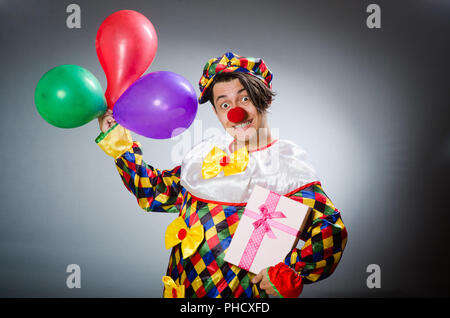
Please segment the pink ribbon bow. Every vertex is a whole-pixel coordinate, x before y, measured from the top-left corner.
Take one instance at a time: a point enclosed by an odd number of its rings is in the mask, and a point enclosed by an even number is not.
[[[257,229],[262,228],[263,234],[267,234],[268,238],[275,239],[276,237],[272,230],[268,221],[268,220],[276,218],[286,218],[286,217],[282,212],[278,211],[273,211],[275,208],[275,206],[271,207],[268,207],[267,203],[265,203],[260,206],[259,207],[259,211],[260,209],[261,213],[256,221],[252,223],[256,230]],[[269,211],[269,208],[273,209]]]
[[[265,203],[259,206],[260,213],[247,209],[244,210],[244,215],[257,220],[252,223],[255,228],[249,240],[240,260],[239,267],[248,271],[252,264],[258,250],[265,235],[272,239],[277,238],[270,227],[274,227],[294,236],[298,236],[298,230],[292,228],[288,226],[275,221],[272,219],[281,218],[287,218],[281,211],[274,211],[280,198],[280,195],[272,191],[270,191]]]

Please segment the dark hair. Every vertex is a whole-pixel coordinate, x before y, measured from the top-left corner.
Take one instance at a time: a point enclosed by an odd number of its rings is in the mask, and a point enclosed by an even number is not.
[[[249,95],[249,97],[259,113],[264,113],[269,107],[276,93],[271,90],[263,81],[256,77],[247,73],[241,72],[225,72],[227,73],[222,73],[215,76],[213,81],[208,89],[206,93],[207,98],[214,107],[214,103],[213,88],[216,83],[222,82],[226,82],[230,81],[234,79],[239,79],[240,82]]]

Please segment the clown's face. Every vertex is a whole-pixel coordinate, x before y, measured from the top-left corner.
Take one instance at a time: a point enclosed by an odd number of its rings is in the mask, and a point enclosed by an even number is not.
[[[217,116],[222,125],[228,133],[240,142],[245,142],[249,150],[258,146],[257,142],[264,143],[262,137],[270,136],[265,113],[260,114],[252,102],[247,92],[238,79],[234,79],[226,82],[219,82],[215,84],[212,91],[214,99],[214,108]],[[229,111],[239,106],[245,111],[242,120],[235,122],[231,121],[228,115]]]

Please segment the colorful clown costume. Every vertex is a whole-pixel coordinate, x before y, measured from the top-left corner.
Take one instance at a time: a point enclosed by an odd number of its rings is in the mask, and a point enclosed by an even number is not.
[[[210,297],[214,298],[231,297],[267,297],[266,293],[251,281],[254,275],[223,260],[254,186],[258,185],[307,205],[313,209],[306,234],[302,238],[306,243],[299,249],[294,247],[282,262],[267,269],[266,274],[274,288],[281,297],[298,297],[304,285],[324,279],[333,273],[340,260],[347,241],[347,233],[340,214],[323,190],[314,170],[302,149],[290,141],[278,139],[263,148],[248,152],[242,149],[231,153],[230,148],[233,138],[227,134],[207,138],[193,147],[184,157],[181,164],[170,170],[159,170],[144,162],[140,143],[131,139],[130,131],[116,123],[112,128],[97,137],[96,142],[106,153],[114,158],[117,169],[126,188],[135,196],[140,207],[149,212],[177,213],[178,217],[169,226],[166,232],[166,247],[172,248],[166,275],[163,279],[165,297]]]

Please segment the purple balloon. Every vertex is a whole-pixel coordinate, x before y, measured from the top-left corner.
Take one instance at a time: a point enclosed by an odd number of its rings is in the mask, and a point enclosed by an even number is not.
[[[196,115],[198,106],[195,91],[191,84],[182,76],[176,73],[165,71],[159,71],[147,74],[143,76],[136,81],[124,92],[116,102],[113,109],[113,117],[119,124],[136,133],[143,136],[156,139],[167,139],[180,134],[191,125]]]

